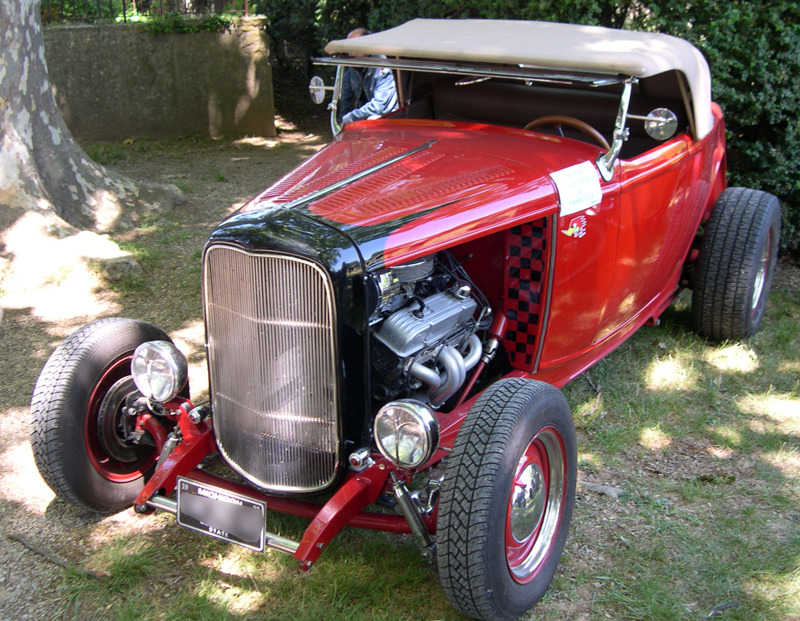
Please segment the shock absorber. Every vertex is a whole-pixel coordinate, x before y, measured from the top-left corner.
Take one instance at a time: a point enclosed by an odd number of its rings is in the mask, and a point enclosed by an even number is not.
[[[431,563],[435,557],[436,544],[434,539],[428,531],[423,520],[423,509],[418,498],[410,493],[404,483],[396,477],[395,473],[391,472],[391,477],[393,481],[392,488],[400,508],[409,525],[412,532],[421,550],[422,556]]]

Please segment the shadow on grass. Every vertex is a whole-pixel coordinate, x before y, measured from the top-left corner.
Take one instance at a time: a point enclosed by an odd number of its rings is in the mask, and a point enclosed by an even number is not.
[[[181,529],[176,524],[168,524],[161,529],[141,536],[121,536],[113,544],[116,549],[97,553],[97,563],[112,575],[100,581],[74,574],[67,575],[65,591],[68,602],[81,601],[80,607],[103,608],[107,619],[154,619],[206,621],[221,619],[463,619],[449,605],[439,586],[435,569],[421,560],[416,544],[403,537],[346,529],[334,541],[310,572],[298,572],[296,562],[289,556],[272,550],[262,555]],[[283,536],[298,539],[309,521],[278,514],[269,514],[270,529]]]
[[[618,530],[580,520],[572,530],[579,539],[582,525],[602,533],[595,545],[610,559],[588,609],[597,616],[654,621],[695,619],[723,605],[716,615],[738,620],[795,618],[799,611],[798,569],[800,562],[800,493],[795,474],[800,463],[800,395],[797,377],[788,362],[800,360],[800,327],[788,307],[798,303],[778,290],[772,296],[762,332],[746,343],[713,343],[690,333],[690,313],[685,297],[663,315],[660,328],[646,327],[589,371],[594,388],[580,377],[565,388],[579,428],[581,462],[590,477],[613,477],[627,492],[611,513]]]

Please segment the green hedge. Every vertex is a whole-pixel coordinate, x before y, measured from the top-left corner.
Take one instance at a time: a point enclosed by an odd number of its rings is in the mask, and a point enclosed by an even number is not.
[[[800,92],[800,5],[796,0],[673,0],[612,2],[600,0],[365,0],[258,0],[255,6],[269,18],[270,34],[275,42],[289,41],[308,59],[322,52],[325,41],[342,37],[359,25],[377,32],[417,17],[523,19],[570,22],[664,32],[688,39],[704,53],[712,70],[714,99],[723,107],[727,131],[729,184],[767,190],[779,196],[783,205],[784,222],[781,246],[783,251],[800,251],[800,123],[798,111]]]
[[[795,0],[782,0],[746,2],[741,0],[728,1],[700,0],[687,11],[685,2],[678,1],[651,3],[652,16],[647,22],[653,29],[684,37],[697,46],[706,56],[712,71],[712,95],[724,110],[727,133],[729,184],[766,190],[777,195],[783,204],[782,250],[800,250],[800,119],[800,7]]]

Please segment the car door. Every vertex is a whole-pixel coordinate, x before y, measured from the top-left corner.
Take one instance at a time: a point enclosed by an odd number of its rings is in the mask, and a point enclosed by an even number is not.
[[[619,232],[614,272],[603,315],[595,341],[601,341],[636,318],[641,312],[656,306],[659,298],[670,295],[676,286],[708,192],[709,172],[701,169],[710,165],[709,158],[699,157],[688,134],[684,134],[635,158],[620,161]]]

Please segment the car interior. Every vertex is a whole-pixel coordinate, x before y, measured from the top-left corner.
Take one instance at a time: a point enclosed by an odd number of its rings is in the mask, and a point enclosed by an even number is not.
[[[552,115],[567,116],[589,124],[611,143],[622,90],[622,84],[602,86],[577,85],[563,82],[526,81],[495,77],[473,78],[457,75],[416,72],[403,72],[402,77],[407,104],[389,117],[396,118],[432,119],[496,125],[521,129],[536,119]],[[670,71],[637,81],[633,86],[629,114],[645,116],[655,108],[668,108],[678,117],[678,134],[690,131],[689,117],[682,95],[677,71]],[[621,151],[621,158],[629,159],[662,144],[648,135],[641,120],[629,119],[627,123],[630,134]],[[596,140],[588,134],[565,123],[561,129],[565,137],[597,144]],[[549,124],[538,127],[536,131],[555,133],[560,131]]]

